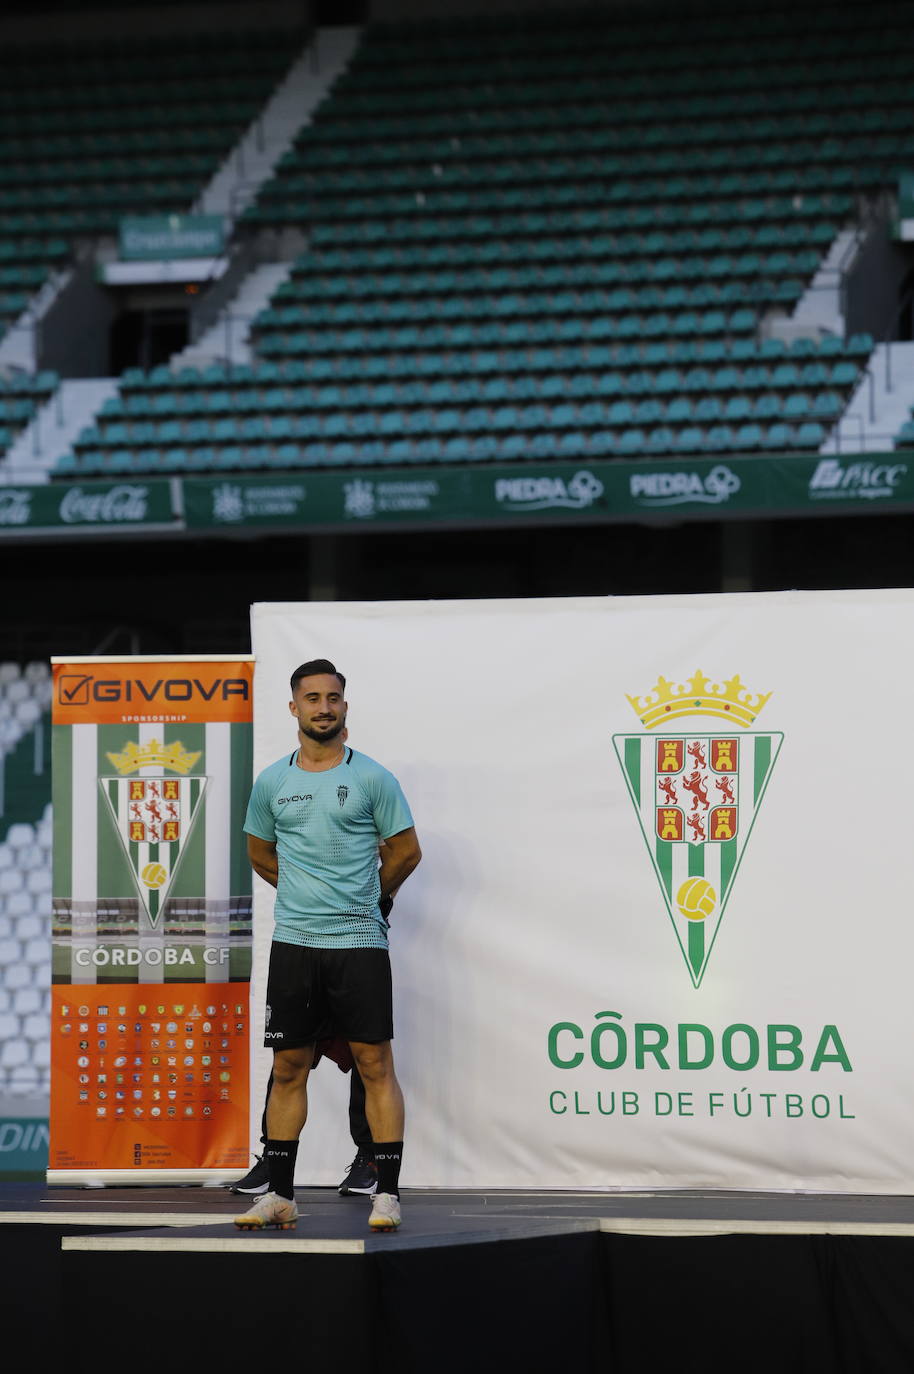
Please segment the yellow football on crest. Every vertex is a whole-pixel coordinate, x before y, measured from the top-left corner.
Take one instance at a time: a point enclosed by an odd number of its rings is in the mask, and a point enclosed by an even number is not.
[[[142,880],[147,887],[154,889],[161,888],[167,879],[167,872],[163,865],[159,863],[152,862],[145,865],[141,871],[140,875]]]
[[[676,896],[677,906],[682,915],[691,921],[701,921],[710,915],[716,905],[717,897],[715,890],[705,878],[695,876],[688,879],[681,884]]]

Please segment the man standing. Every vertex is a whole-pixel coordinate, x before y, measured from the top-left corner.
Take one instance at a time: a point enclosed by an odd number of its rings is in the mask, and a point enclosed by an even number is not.
[[[410,810],[397,780],[381,765],[346,745],[345,680],[331,662],[318,658],[302,665],[292,674],[290,711],[297,723],[299,748],[262,771],[255,780],[245,822],[249,857],[255,872],[277,889],[267,991],[265,1045],[273,1050],[272,1082],[267,1111],[266,1159],[270,1190],[234,1222],[242,1229],[291,1228],[297,1219],[293,1182],[299,1136],[307,1118],[307,1084],[317,1042],[331,1034],[347,1041],[365,1089],[365,1111],[372,1135],[378,1181],[368,1225],[375,1231],[393,1231],[400,1223],[399,1178],[404,1129],[404,1106],[392,1056],[392,994],[386,923],[379,906],[411,873],[422,858]]]

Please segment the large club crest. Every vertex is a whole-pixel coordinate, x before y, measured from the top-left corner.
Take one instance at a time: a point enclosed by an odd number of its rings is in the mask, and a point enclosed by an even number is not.
[[[771,695],[754,696],[743,687],[738,675],[718,686],[697,671],[684,686],[674,687],[661,676],[648,698],[627,697],[648,734],[615,735],[614,744],[673,928],[694,986],[701,983],[752,828],[783,739],[780,733],[763,733],[750,729]],[[674,726],[688,720],[687,733],[679,733]]]
[[[166,745],[152,739],[144,748],[131,741],[120,754],[110,752],[107,757],[118,771],[116,775],[98,777],[99,786],[133,876],[139,898],[154,928],[157,924],[194,827],[206,789],[207,777],[189,773],[201,754],[187,752],[179,742]]]

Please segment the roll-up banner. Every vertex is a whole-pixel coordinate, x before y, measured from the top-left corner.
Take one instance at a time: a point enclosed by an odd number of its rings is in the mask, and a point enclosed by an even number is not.
[[[168,657],[53,659],[53,908],[49,1183],[218,1183],[236,1177],[249,1163],[249,991],[251,960],[251,873],[245,850],[243,820],[252,778],[253,658]]]
[[[255,769],[295,746],[285,703],[290,672],[302,658],[329,657],[347,678],[349,744],[395,772],[411,806],[424,859],[393,900],[390,933],[394,986],[394,1053],[407,1104],[403,1186],[572,1189],[698,1188],[910,1194],[914,1183],[910,1032],[914,867],[904,722],[909,711],[914,591],[905,589],[683,596],[256,605],[251,628],[257,667]],[[299,1181],[334,1184],[348,1153],[346,1076],[321,1064],[309,1082],[310,1112],[298,1156]],[[254,1016],[261,1016],[273,892],[257,883]],[[268,1055],[256,1049],[254,1100],[268,1077]]]

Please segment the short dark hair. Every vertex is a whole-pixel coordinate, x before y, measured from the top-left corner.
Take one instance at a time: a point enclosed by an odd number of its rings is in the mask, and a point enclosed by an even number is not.
[[[341,684],[342,688],[345,692],[346,680],[330,660],[323,659],[315,659],[302,664],[294,672],[291,677],[290,686],[293,693],[301,679],[317,675],[332,675],[337,677]]]

